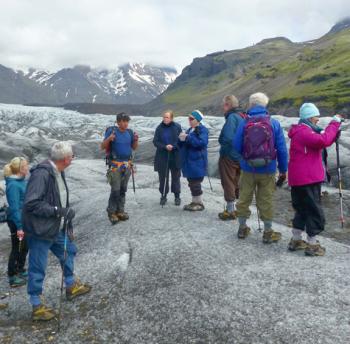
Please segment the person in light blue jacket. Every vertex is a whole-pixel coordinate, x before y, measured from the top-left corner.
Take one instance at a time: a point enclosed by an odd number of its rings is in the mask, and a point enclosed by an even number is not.
[[[28,173],[28,163],[25,158],[17,157],[4,167],[4,172],[6,187],[6,195],[8,207],[7,223],[9,227],[11,235],[12,248],[10,254],[8,264],[8,273],[9,283],[12,288],[19,287],[26,284],[27,274],[25,268],[25,264],[28,251],[24,234],[22,222],[22,209],[27,185],[27,181],[25,179]]]

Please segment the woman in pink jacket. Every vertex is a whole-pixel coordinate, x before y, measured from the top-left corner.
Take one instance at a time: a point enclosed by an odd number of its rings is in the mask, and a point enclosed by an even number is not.
[[[324,256],[325,250],[316,239],[316,236],[324,230],[325,224],[325,218],[323,210],[320,203],[321,191],[321,185],[325,179],[325,169],[322,159],[322,153],[323,149],[331,145],[336,141],[342,120],[341,115],[336,115],[324,131],[316,125],[318,124],[320,113],[317,107],[311,103],[304,103],[300,110],[300,120],[298,125],[293,125],[289,132],[289,136],[291,140],[288,179],[291,190],[292,203],[295,211],[295,216],[293,220],[293,236],[288,247],[289,251],[305,250],[305,255],[310,256]],[[302,234],[305,230],[307,234],[307,243],[302,238]]]

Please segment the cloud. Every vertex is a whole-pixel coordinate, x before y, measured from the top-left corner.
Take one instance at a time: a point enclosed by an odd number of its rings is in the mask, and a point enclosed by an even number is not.
[[[0,16],[0,63],[13,68],[24,68],[33,67],[53,70],[78,64],[88,64],[93,66],[114,67],[120,64],[132,61],[174,66],[181,68],[190,63],[194,57],[202,56],[210,52],[240,48],[256,43],[265,38],[280,36],[285,36],[295,41],[302,41],[317,38],[325,33],[339,20],[350,13],[350,2],[346,0],[307,1],[303,0],[284,1],[276,0],[216,0],[186,0],[171,1],[165,0],[136,0],[132,1],[110,0],[91,1],[87,0],[61,0],[56,2],[44,0],[13,0],[2,2]]]

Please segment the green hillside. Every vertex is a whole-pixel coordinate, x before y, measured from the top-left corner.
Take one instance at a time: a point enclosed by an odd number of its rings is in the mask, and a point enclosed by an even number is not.
[[[208,114],[217,115],[220,110],[220,103],[223,96],[227,94],[235,94],[241,99],[243,108],[250,93],[258,91],[266,92],[271,97],[271,109],[276,113],[287,115],[295,115],[298,108],[303,101],[314,101],[322,108],[324,115],[338,111],[345,111],[350,105],[350,19],[337,24],[328,34],[317,40],[303,43],[294,43],[285,38],[277,38],[265,40],[254,46],[239,50],[221,52],[194,59],[191,65],[187,66],[168,90],[148,105],[148,114],[157,114],[164,109],[170,107],[182,114],[187,112],[194,108],[200,108]]]

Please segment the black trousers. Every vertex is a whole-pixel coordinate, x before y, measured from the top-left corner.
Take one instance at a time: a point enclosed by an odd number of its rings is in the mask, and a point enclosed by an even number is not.
[[[8,221],[8,225],[10,230],[11,236],[11,240],[12,246],[9,258],[8,265],[8,276],[13,276],[20,272],[25,271],[24,268],[28,251],[25,237],[23,240],[20,248],[20,242],[17,236],[17,228],[14,222]]]
[[[192,196],[194,197],[199,196],[203,194],[201,183],[203,182],[204,178],[202,177],[203,178],[198,178],[192,179],[194,178],[188,178],[188,183],[191,193]]]
[[[319,234],[324,231],[325,225],[325,216],[323,210],[321,206],[321,183],[302,186],[292,187],[291,190],[292,204],[295,211],[295,216],[293,220],[293,228],[305,231],[310,236],[315,236]]]
[[[165,187],[165,197],[169,192],[169,171],[171,175],[171,192],[175,194],[175,195],[179,195],[181,192],[181,186],[180,182],[181,174],[181,170],[170,166],[169,170],[168,171],[168,175],[166,175],[166,170],[164,169],[158,171],[159,181],[159,190],[162,195],[163,195],[164,189],[164,185]]]

